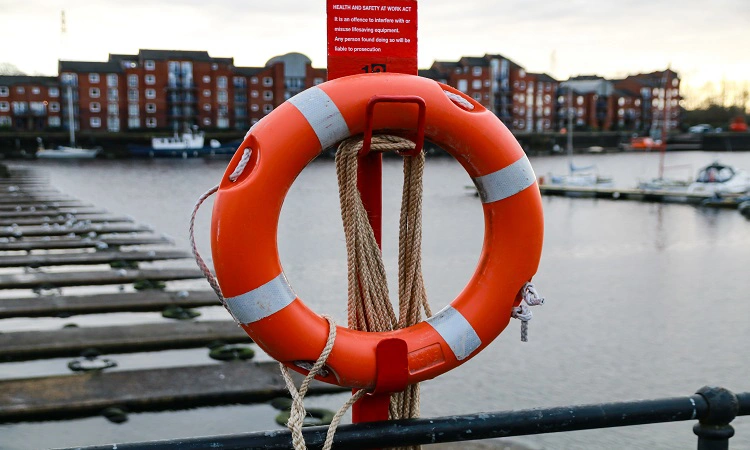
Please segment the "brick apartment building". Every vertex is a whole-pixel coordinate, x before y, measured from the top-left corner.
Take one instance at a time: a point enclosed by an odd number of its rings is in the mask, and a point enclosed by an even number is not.
[[[22,130],[68,129],[71,115],[77,130],[97,130],[113,132],[146,129],[181,129],[194,125],[207,129],[232,129],[245,130],[291,96],[310,86],[326,81],[326,69],[311,68],[309,57],[296,53],[274,57],[265,67],[235,67],[233,58],[216,58],[203,51],[140,50],[137,55],[110,54],[107,62],[59,61],[59,77],[0,76],[0,127]],[[73,103],[72,116],[68,106]]]
[[[327,79],[326,69],[312,67],[310,59],[297,52],[271,58],[264,67],[236,67],[233,58],[212,57],[205,51],[141,50],[135,55],[110,54],[107,62],[59,61],[59,77],[19,76],[0,76],[0,129],[27,130],[68,129],[71,116],[77,130],[118,132],[132,130],[179,130],[195,125],[203,129],[245,130],[293,95]],[[596,76],[579,76],[561,82],[544,73],[530,73],[518,64],[500,54],[487,54],[480,57],[463,57],[456,61],[435,61],[429,69],[419,71],[420,75],[448,84],[465,93],[495,113],[511,130],[519,132],[555,132],[567,127],[567,110],[574,114],[574,126],[580,129],[651,131],[660,128],[667,116],[670,130],[678,127],[680,118],[679,74],[671,70],[629,76],[618,80],[609,80]]]

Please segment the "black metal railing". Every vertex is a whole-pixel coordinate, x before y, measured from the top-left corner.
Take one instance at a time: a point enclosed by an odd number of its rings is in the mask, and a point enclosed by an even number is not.
[[[692,429],[698,437],[697,450],[724,450],[729,448],[729,440],[735,433],[730,423],[737,416],[750,415],[750,392],[735,394],[726,389],[718,387],[704,387],[692,396],[660,399],[522,410],[441,417],[341,425],[336,432],[333,448],[382,448],[496,438],[682,421],[699,420]],[[263,448],[267,450],[292,448],[291,434],[287,429],[230,435],[169,440],[76,448],[80,450],[102,450],[116,448],[120,450],[231,449]],[[327,427],[304,428],[303,433],[308,449],[321,449],[324,443]]]

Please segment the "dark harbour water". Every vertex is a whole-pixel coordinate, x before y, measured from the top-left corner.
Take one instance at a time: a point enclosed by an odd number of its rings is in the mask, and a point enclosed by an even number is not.
[[[423,384],[422,415],[426,417],[479,412],[690,395],[705,384],[721,385],[737,392],[750,391],[750,222],[736,211],[708,209],[684,205],[544,197],[546,232],[541,266],[534,281],[548,303],[535,309],[528,343],[521,343],[516,320],[482,353],[459,368]],[[152,160],[146,161],[41,161],[18,163],[47,171],[53,185],[64,192],[118,214],[127,214],[173,237],[178,247],[188,249],[187,230],[189,216],[196,198],[219,181],[228,160]],[[298,178],[284,206],[279,234],[281,260],[293,288],[313,309],[333,315],[339,323],[345,323],[346,265],[333,161],[317,159]],[[472,184],[462,168],[450,158],[430,158],[426,166],[423,261],[428,292],[434,311],[451,301],[472,275],[480,250],[483,230],[481,204],[466,186]],[[175,412],[133,414],[125,424],[116,425],[99,418],[60,422],[0,425],[0,449],[30,449],[245,432],[277,428],[270,405],[205,408]],[[695,449],[692,421],[679,423],[521,437],[512,441],[543,449]],[[657,174],[658,154],[576,155],[576,165],[596,164],[602,174],[612,175],[617,185],[628,187]],[[401,176],[400,161],[386,160],[384,250],[392,292],[396,292],[396,243]],[[205,350],[182,350],[147,354],[115,355],[121,370],[143,367],[173,366],[208,363]],[[668,153],[667,166],[686,165],[666,172],[681,178],[716,159],[750,170],[750,153]],[[65,373],[67,359],[0,365],[0,378]],[[113,314],[72,318],[81,326],[164,320],[157,314]],[[0,322],[0,330],[56,328],[72,319],[15,319]],[[537,175],[565,172],[568,163],[564,157],[531,157]],[[201,212],[196,230],[201,251],[209,257],[210,202]],[[750,449],[750,418],[738,418],[730,448]],[[346,394],[308,399],[310,406],[337,409],[346,400]],[[202,319],[230,318],[221,308],[204,308]],[[174,287],[208,287],[204,282],[189,282]]]

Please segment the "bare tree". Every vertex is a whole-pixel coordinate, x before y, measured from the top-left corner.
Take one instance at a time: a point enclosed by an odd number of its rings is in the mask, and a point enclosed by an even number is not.
[[[0,62],[0,75],[25,75],[25,73],[20,70],[14,64],[6,62]]]

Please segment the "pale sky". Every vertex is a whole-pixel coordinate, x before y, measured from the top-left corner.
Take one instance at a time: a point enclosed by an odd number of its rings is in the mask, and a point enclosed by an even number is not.
[[[639,72],[662,70],[669,65],[681,75],[686,90],[704,88],[708,82],[715,87],[728,83],[743,86],[750,82],[750,0],[569,0],[564,2],[548,0],[421,0],[419,4],[419,68],[428,68],[434,60],[456,60],[462,56],[480,56],[486,53],[500,53],[532,72],[547,72],[559,79],[578,74],[596,74],[608,77],[617,77]],[[207,50],[213,57],[234,57],[236,66],[262,66],[271,57],[290,52],[305,53],[317,68],[326,66],[326,0],[0,0],[0,62],[12,63],[27,74],[56,75],[58,59],[105,61],[109,53],[135,54],[140,49]],[[60,19],[62,9],[66,12],[67,30],[65,45],[61,46]]]

